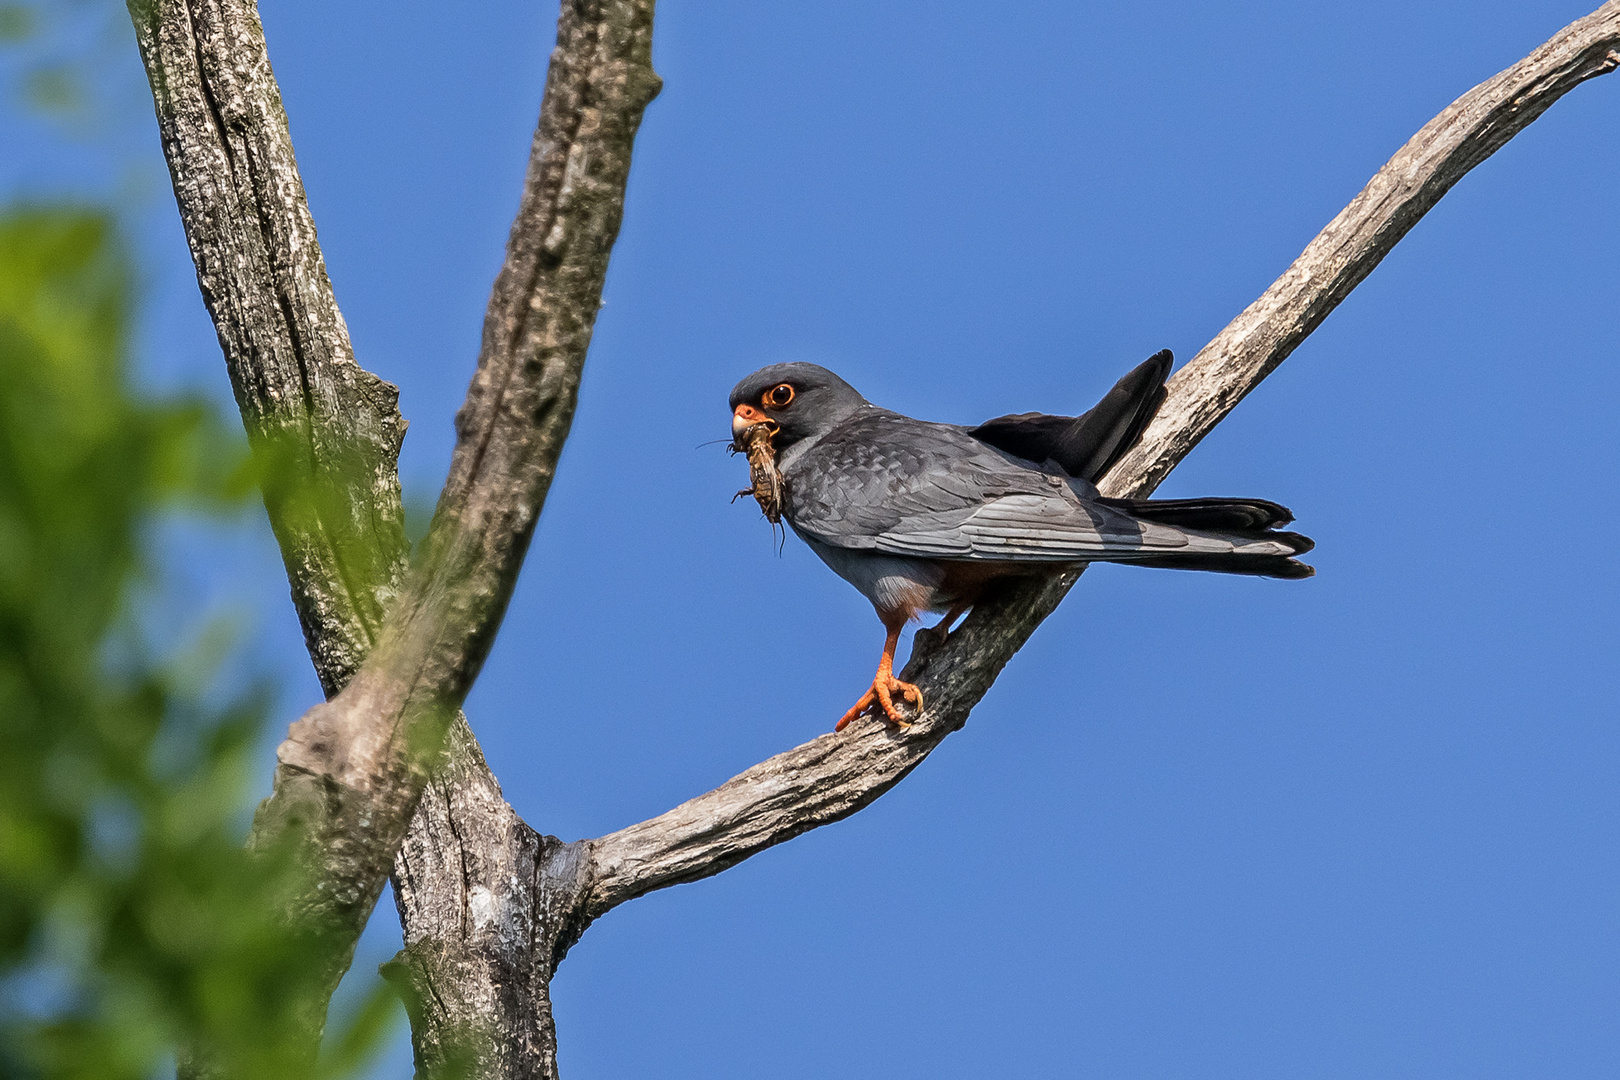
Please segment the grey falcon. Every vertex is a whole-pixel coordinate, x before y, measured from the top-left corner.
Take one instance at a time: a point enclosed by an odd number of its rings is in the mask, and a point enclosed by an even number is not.
[[[921,690],[893,675],[894,653],[902,627],[925,611],[946,613],[937,629],[944,632],[999,578],[1049,573],[1096,561],[1286,578],[1310,577],[1315,570],[1293,558],[1315,546],[1309,538],[1277,528],[1292,521],[1291,512],[1275,503],[1249,499],[1132,500],[1102,497],[1094,483],[1134,444],[1163,401],[1172,356],[1166,349],[1127,374],[1097,406],[1079,418],[1032,413],[1000,417],[973,428],[919,420],[874,405],[833,372],[811,363],[786,363],[764,367],[740,381],[730,394],[734,440],[756,425],[767,424],[782,481],[781,511],[791,528],[828,566],[870,599],[887,633],[873,684],[835,726],[837,731],[873,706],[902,727],[908,723],[895,704],[897,696],[922,709]]]

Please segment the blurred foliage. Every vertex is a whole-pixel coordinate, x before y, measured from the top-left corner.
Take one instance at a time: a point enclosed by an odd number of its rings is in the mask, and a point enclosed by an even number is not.
[[[267,721],[265,687],[225,695],[210,676],[224,650],[216,632],[188,648],[154,653],[134,609],[153,586],[150,524],[165,512],[240,508],[252,490],[242,436],[198,400],[154,400],[131,389],[128,370],[132,272],[107,215],[58,207],[0,213],[0,746],[0,1076],[109,1079],[152,1077],[184,1047],[200,1049],[226,1076],[271,1077],[344,1074],[368,1060],[393,1006],[376,995],[328,1038],[328,1054],[317,1070],[305,1058],[309,1027],[299,1008],[321,941],[291,936],[277,916],[295,864],[274,852],[247,852],[242,845],[250,780],[260,764],[253,752]]]
[[[0,4],[0,43],[7,44],[21,43],[31,37],[35,31],[36,19],[33,9],[27,4],[9,2]]]
[[[84,133],[96,123],[118,113],[118,104],[140,99],[129,79],[136,68],[127,61],[133,47],[123,6],[104,0],[0,0],[0,77],[7,98]]]

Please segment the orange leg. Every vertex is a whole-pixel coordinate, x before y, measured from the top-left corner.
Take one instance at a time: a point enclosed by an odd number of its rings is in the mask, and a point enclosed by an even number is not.
[[[960,603],[952,606],[940,622],[930,629],[935,633],[943,635],[948,635],[952,626],[962,615],[968,609],[969,605],[965,603]]]
[[[887,635],[881,660],[872,684],[861,698],[836,724],[835,731],[840,731],[850,722],[875,705],[880,707],[889,720],[902,727],[909,727],[911,723],[898,712],[893,699],[897,693],[902,699],[912,701],[919,713],[923,707],[921,690],[917,687],[893,676],[893,661],[903,620],[886,625]]]

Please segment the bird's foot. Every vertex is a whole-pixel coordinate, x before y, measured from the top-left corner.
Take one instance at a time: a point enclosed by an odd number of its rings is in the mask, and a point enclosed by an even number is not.
[[[893,699],[897,696],[914,704],[916,710],[920,713],[923,707],[922,692],[917,686],[902,681],[889,673],[880,672],[871,686],[860,699],[835,725],[835,731],[841,731],[852,721],[874,707],[880,708],[887,718],[901,728],[910,727],[912,722],[901,715]]]

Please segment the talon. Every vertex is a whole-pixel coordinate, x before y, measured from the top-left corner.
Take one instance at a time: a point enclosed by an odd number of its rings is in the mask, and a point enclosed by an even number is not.
[[[923,698],[920,688],[895,677],[892,672],[894,650],[900,631],[897,623],[890,631],[879,667],[871,685],[857,702],[836,724],[834,730],[841,731],[852,721],[877,705],[887,719],[903,729],[913,724],[900,713],[892,698],[897,695],[903,700],[911,702],[919,714],[923,708]]]
[[[897,694],[902,700],[915,701],[917,709],[921,710],[921,692],[916,686],[900,681],[891,675],[886,678],[881,678],[874,685],[874,689],[886,715],[892,721],[901,726],[909,726],[910,722],[902,717],[895,706],[893,698]]]

